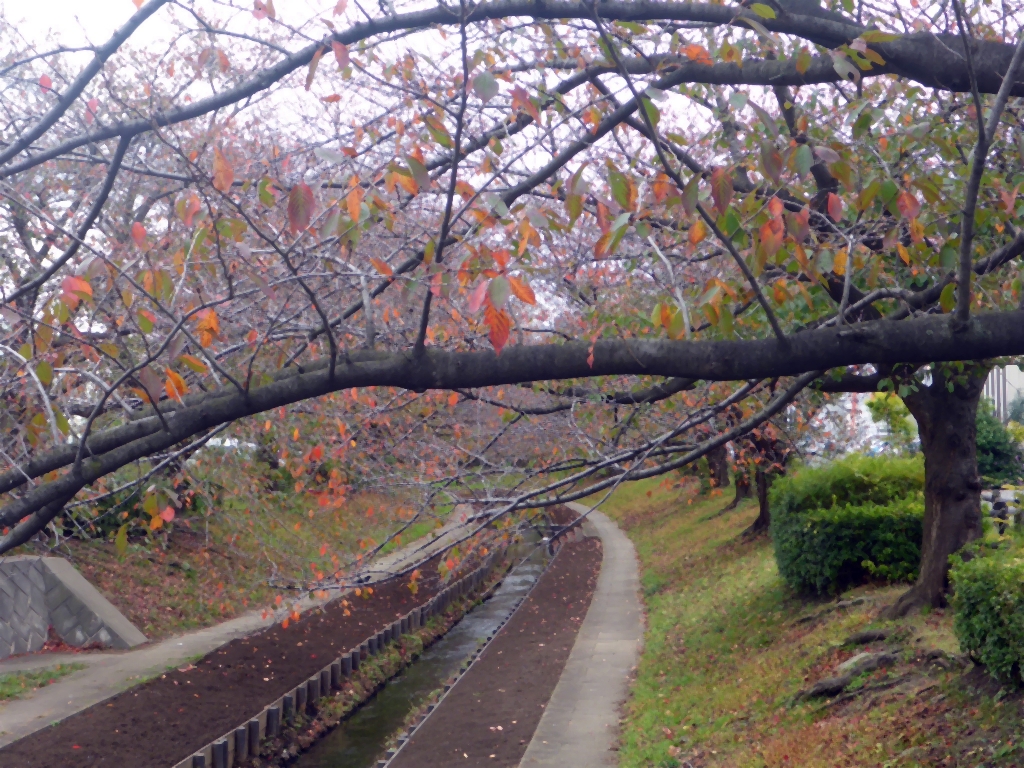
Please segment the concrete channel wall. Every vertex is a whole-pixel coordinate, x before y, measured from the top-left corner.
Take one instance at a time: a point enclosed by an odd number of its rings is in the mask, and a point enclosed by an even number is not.
[[[58,557],[12,556],[0,559],[0,659],[13,655],[37,651],[45,645],[51,625],[59,637],[71,646],[79,647],[94,644],[126,650],[146,642],[147,638],[133,625],[67,561]]]

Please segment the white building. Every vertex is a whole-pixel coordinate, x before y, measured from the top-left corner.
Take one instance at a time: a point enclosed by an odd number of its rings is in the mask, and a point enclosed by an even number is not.
[[[1009,420],[1009,405],[1018,397],[1024,394],[1024,373],[1017,364],[993,368],[985,384],[984,396],[990,399],[994,406],[997,417],[1004,423]]]

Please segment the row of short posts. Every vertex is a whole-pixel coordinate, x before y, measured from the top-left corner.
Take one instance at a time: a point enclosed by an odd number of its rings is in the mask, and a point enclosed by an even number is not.
[[[260,717],[254,718],[234,730],[232,734],[211,744],[212,768],[231,768],[259,754],[262,730],[264,739],[276,738],[284,725],[292,723],[297,713],[315,716],[321,697],[342,689],[345,680],[358,670],[363,661],[383,651],[386,645],[424,625],[429,617],[441,613],[458,598],[472,592],[482,584],[494,561],[493,554],[477,570],[449,586],[429,601],[377,633],[309,679],[266,710],[265,727],[261,728]],[[192,768],[208,768],[204,750],[192,756]]]

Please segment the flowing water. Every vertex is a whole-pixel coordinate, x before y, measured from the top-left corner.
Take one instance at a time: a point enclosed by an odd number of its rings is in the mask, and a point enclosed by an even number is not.
[[[519,599],[529,591],[543,570],[548,560],[546,547],[536,545],[539,536],[514,548],[511,554],[524,559],[504,579],[491,598],[465,616],[449,633],[427,650],[418,660],[390,682],[373,698],[301,756],[295,764],[299,768],[371,768],[384,751],[386,739],[403,727],[409,714],[422,704],[430,693],[442,687],[513,609]]]

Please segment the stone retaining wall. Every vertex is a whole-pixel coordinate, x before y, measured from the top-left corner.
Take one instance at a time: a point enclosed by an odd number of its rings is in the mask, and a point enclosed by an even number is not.
[[[51,625],[60,638],[70,645],[78,647],[94,644],[122,649],[131,648],[147,641],[146,637],[111,604],[67,561],[58,557],[13,556],[0,559],[0,658],[40,650],[46,642]]]

